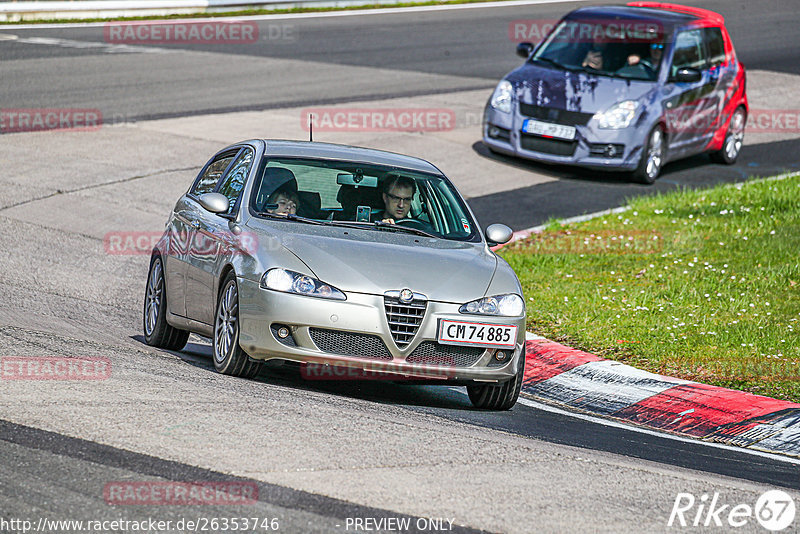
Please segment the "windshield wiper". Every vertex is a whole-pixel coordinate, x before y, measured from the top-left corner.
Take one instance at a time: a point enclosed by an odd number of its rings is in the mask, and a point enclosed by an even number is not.
[[[283,220],[287,220],[317,225],[324,225],[326,222],[295,215],[297,214],[282,214],[266,212],[256,212],[257,215],[275,219]]]
[[[398,224],[386,223],[382,221],[376,221],[373,225],[379,228],[383,229],[387,229],[404,231],[427,237],[436,238],[438,237],[421,229],[400,225]]]

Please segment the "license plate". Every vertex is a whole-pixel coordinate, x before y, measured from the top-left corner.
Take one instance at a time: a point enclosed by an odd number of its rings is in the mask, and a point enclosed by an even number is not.
[[[490,348],[512,348],[516,345],[517,326],[447,320],[441,319],[439,325],[438,342],[444,344],[480,346]]]
[[[572,126],[561,125],[557,124],[544,122],[531,119],[524,119],[522,130],[526,133],[568,140],[574,140],[576,133],[576,128]]]

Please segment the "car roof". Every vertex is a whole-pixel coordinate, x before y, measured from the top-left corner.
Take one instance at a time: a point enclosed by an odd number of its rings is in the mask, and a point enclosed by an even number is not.
[[[601,19],[616,18],[634,20],[644,22],[657,22],[672,29],[676,27],[698,22],[705,21],[722,24],[724,19],[718,14],[711,11],[672,4],[653,2],[632,2],[624,6],[597,6],[580,8],[569,13],[565,18],[569,19],[586,18],[596,18]]]
[[[329,143],[270,139],[256,140],[265,143],[265,156],[272,157],[296,157],[314,159],[323,159],[353,161],[363,163],[390,166],[429,173],[438,175],[442,175],[441,171],[432,164],[419,158],[380,150]]]

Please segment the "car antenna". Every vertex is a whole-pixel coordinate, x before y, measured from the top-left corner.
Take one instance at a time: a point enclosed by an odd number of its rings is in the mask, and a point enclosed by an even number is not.
[[[309,142],[313,142],[313,114],[309,114]]]

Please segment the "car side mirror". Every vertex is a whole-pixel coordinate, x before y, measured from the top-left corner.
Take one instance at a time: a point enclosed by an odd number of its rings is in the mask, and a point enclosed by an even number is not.
[[[674,81],[680,83],[692,83],[699,82],[702,78],[702,73],[698,69],[692,68],[680,68],[676,73],[673,78]]]
[[[205,193],[200,196],[198,200],[203,208],[212,213],[219,214],[223,214],[227,212],[229,208],[229,199],[220,193]]]
[[[513,236],[513,230],[504,224],[495,223],[490,225],[486,228],[485,235],[487,240],[491,246],[508,243]]]
[[[517,44],[516,51],[517,55],[523,58],[527,59],[530,55],[534,48],[534,44],[529,42],[522,42]]]

